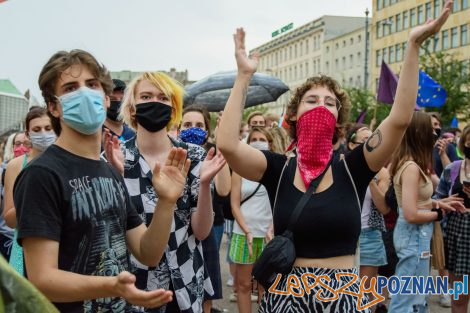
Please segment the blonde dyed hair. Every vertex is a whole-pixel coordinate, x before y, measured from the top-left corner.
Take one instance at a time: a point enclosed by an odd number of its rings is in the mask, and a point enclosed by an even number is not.
[[[174,125],[180,125],[182,118],[184,89],[181,84],[163,72],[146,72],[133,79],[126,89],[122,104],[120,111],[120,116],[124,122],[135,130],[137,129],[137,122],[134,116],[135,115],[136,105],[140,102],[136,101],[137,94],[136,93],[138,84],[143,81],[147,81],[158,89],[170,99],[172,106],[172,114],[170,122],[166,127],[167,131]]]

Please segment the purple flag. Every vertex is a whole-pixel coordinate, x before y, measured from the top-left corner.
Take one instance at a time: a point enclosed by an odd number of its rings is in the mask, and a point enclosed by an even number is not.
[[[381,68],[381,72],[379,80],[377,96],[377,100],[381,102],[389,104],[393,104],[395,97],[398,82],[398,78],[396,75],[384,61],[382,60]]]
[[[356,120],[356,124],[362,124],[364,121],[367,115],[367,108],[366,108],[362,110],[359,115],[357,119]]]

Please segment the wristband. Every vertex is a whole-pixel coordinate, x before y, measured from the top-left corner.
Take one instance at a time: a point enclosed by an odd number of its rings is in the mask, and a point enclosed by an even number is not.
[[[432,212],[436,212],[437,214],[436,222],[437,221],[441,221],[443,219],[443,215],[442,210],[438,207],[436,208],[432,208],[431,210]]]

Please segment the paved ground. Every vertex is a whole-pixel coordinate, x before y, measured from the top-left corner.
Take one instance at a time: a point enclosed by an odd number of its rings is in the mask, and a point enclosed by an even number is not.
[[[234,313],[238,312],[237,306],[235,302],[229,302],[229,296],[232,290],[231,287],[227,287],[226,284],[228,277],[229,273],[229,269],[228,265],[225,261],[226,245],[226,238],[224,234],[221,249],[221,265],[223,289],[223,293],[224,297],[222,300],[218,300],[214,302],[215,306],[221,309],[225,309],[227,313]],[[430,303],[430,313],[451,313],[451,308],[443,308],[438,304],[439,298],[438,296],[431,296]],[[252,306],[252,311],[253,313],[257,312],[257,305],[254,303]],[[396,313],[401,313],[400,311]]]

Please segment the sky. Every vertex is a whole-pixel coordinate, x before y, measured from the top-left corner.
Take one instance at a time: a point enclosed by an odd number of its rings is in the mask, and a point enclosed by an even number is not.
[[[83,49],[90,52],[111,71],[129,70],[134,71],[168,70],[175,67],[177,71],[188,70],[190,80],[197,80],[222,70],[231,70],[236,68],[232,35],[237,27],[244,27],[247,33],[246,46],[249,50],[270,40],[272,32],[292,22],[295,28],[325,15],[356,16],[365,16],[364,11],[372,8],[372,0],[234,0],[173,0],[169,1],[151,0],[9,0],[0,4],[0,79],[10,79],[23,94],[28,89],[41,101],[37,80],[41,68],[54,53],[60,50]]]

